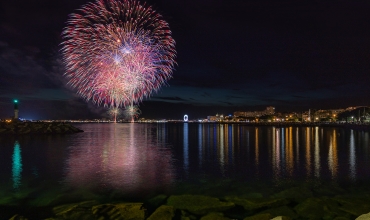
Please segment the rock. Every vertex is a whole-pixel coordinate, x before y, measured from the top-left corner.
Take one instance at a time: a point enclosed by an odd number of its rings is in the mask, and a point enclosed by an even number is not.
[[[194,215],[184,210],[181,210],[181,220],[196,220],[199,218]]]
[[[83,131],[69,124],[62,123],[58,123],[50,122],[52,123],[42,122],[24,122],[18,121],[20,122],[14,122],[10,123],[0,122],[0,133],[3,134],[55,134],[70,133],[83,132]]]
[[[293,219],[295,219],[299,216],[298,215],[294,210],[287,206],[283,206],[275,208],[265,210],[261,212],[261,214],[265,213],[269,213],[270,214],[274,217],[279,216],[284,216],[289,217]]]
[[[336,197],[332,199],[336,201],[341,205],[338,209],[342,211],[350,214],[354,216],[359,216],[363,214],[368,213],[370,210],[370,199],[368,198],[352,198],[340,197]]]
[[[17,214],[15,215],[8,220],[28,220],[28,218],[26,218],[23,216]]]
[[[345,212],[340,211],[338,203],[330,199],[324,198],[308,198],[303,202],[299,204],[294,208],[297,213],[301,216],[305,218],[309,218],[317,219],[315,218],[324,219],[332,219],[337,216],[346,216]]]
[[[177,209],[186,210],[194,214],[200,215],[204,215],[210,212],[221,212],[229,209],[234,207],[235,205],[234,203],[230,202],[223,202],[221,201],[217,198],[207,196],[197,195],[173,195],[169,197],[167,201],[167,205],[175,207]]]
[[[120,203],[118,204],[107,204],[99,205],[92,207],[92,211],[96,218],[100,220],[106,219],[125,220],[144,220],[145,218],[145,210],[140,207],[142,207],[142,203]]]
[[[316,187],[313,188],[314,193],[319,195],[322,196],[334,196],[342,194],[346,192],[346,191],[338,186],[332,185],[328,186],[328,185],[321,184]]]
[[[354,220],[369,220],[370,218],[370,213],[365,214],[361,215]]]
[[[285,216],[278,216],[272,219],[270,220],[293,220],[289,217]]]
[[[272,195],[272,198],[283,198],[290,199],[296,202],[301,202],[310,197],[313,197],[313,195],[312,191],[305,187],[294,187],[289,189],[288,189]]]
[[[269,220],[273,218],[273,216],[271,214],[267,213],[261,213],[263,214],[259,214],[244,218],[243,220]]]
[[[350,220],[350,218],[344,217],[336,217],[332,220]]]
[[[162,205],[151,214],[147,219],[148,220],[171,220],[175,215],[175,211],[174,207],[165,205]]]
[[[166,202],[166,199],[169,197],[166,195],[161,194],[159,195],[158,195],[148,200],[147,203],[151,206],[158,207]]]
[[[290,202],[289,201],[285,199],[275,198],[254,198],[246,199],[235,197],[225,197],[225,200],[236,204],[244,207],[244,209],[250,211],[250,210],[254,210],[262,208],[269,208],[281,206],[286,205]]]
[[[200,220],[230,220],[232,219],[223,216],[223,213],[217,213],[211,212],[213,213],[210,213],[200,218]]]
[[[91,210],[92,206],[97,204],[97,202],[95,201],[86,201],[86,202],[67,204],[55,207],[53,209],[54,214],[59,218],[66,219],[78,219],[85,220],[96,219]]]

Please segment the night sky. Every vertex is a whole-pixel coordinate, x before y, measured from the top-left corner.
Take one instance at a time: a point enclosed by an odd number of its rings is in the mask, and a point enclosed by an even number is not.
[[[176,42],[177,62],[172,79],[155,94],[140,104],[142,113],[140,117],[153,118],[181,119],[187,113],[190,119],[204,118],[208,115],[223,114],[231,114],[235,111],[263,110],[268,106],[275,106],[277,112],[292,111],[302,112],[310,109],[331,109],[370,105],[370,4],[352,0],[328,1],[198,0],[151,0],[146,2],[159,12],[169,24]],[[107,110],[82,99],[66,86],[66,80],[63,76],[64,70],[60,52],[61,34],[69,15],[89,1],[83,0],[18,0],[8,1],[2,0],[0,4],[0,118],[11,117],[13,113],[12,99],[19,99],[19,117],[29,119],[76,119],[101,118],[105,116]]]

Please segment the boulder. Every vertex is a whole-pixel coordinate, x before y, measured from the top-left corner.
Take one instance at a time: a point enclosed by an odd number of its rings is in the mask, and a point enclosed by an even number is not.
[[[231,220],[230,218],[224,217],[223,213],[217,213],[211,212],[213,213],[210,213],[200,218],[200,220]]]
[[[339,204],[333,200],[326,198],[309,198],[297,205],[294,209],[299,215],[305,218],[312,219],[332,219],[338,216],[342,216],[346,217],[346,213],[340,210],[339,208]]]
[[[234,207],[235,205],[234,203],[230,202],[223,202],[221,201],[217,198],[207,196],[199,195],[171,195],[167,200],[167,205],[175,207],[176,209],[185,210],[186,210],[194,214],[200,215],[204,215],[211,212],[221,212],[229,209]]]
[[[8,220],[27,220],[29,219],[25,217],[17,214],[13,216]]]
[[[370,213],[365,214],[361,215],[354,220],[369,220],[370,218]]]
[[[293,220],[289,217],[285,216],[278,216],[272,219],[270,220]]]
[[[236,197],[225,197],[225,200],[236,204],[237,205],[243,206],[245,210],[249,211],[264,208],[269,208],[281,206],[288,204],[289,202],[288,200],[279,198],[253,198],[247,199]]]
[[[359,216],[366,213],[370,212],[370,199],[368,198],[354,198],[348,197],[350,198],[342,197],[336,197],[332,199],[336,201],[341,205],[338,209],[342,211],[350,214],[354,216]]]
[[[273,216],[271,214],[267,213],[261,213],[263,214],[257,214],[252,216],[246,217],[242,220],[269,220],[273,218]]]
[[[159,206],[164,204],[165,203],[167,198],[168,198],[168,196],[163,194],[159,194],[161,195],[158,195],[148,200],[147,203],[151,206],[155,207],[159,207]]]
[[[294,187],[282,191],[273,195],[272,194],[272,198],[282,198],[291,199],[291,200],[299,203],[310,197],[313,197],[313,195],[312,191],[305,187]]]
[[[92,211],[96,218],[101,220],[105,219],[126,220],[144,220],[145,218],[145,209],[142,208],[143,203],[121,203],[117,204],[105,204],[99,205],[92,207]]]
[[[165,205],[162,205],[153,212],[147,219],[148,220],[170,220],[174,217],[175,213],[175,211],[174,207]]]
[[[270,214],[274,217],[280,216],[284,216],[288,217],[292,219],[296,219],[298,216],[298,214],[291,208],[287,206],[280,206],[282,207],[273,208],[262,211],[261,214],[265,213],[269,213]]]
[[[53,211],[57,218],[66,219],[74,219],[85,220],[96,219],[91,210],[92,206],[97,204],[97,202],[95,201],[86,201],[86,202],[67,204],[59,206],[53,208]]]

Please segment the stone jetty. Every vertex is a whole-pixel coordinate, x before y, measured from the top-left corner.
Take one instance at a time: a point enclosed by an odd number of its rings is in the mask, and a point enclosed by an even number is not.
[[[20,122],[13,122],[9,123],[3,122],[0,123],[0,135],[5,134],[23,135],[24,134],[68,134],[73,133],[84,132],[80,129],[75,127],[68,123],[54,122],[24,122],[18,121]]]

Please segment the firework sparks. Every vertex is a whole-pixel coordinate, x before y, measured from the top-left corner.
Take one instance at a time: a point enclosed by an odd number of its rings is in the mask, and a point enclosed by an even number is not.
[[[63,33],[62,53],[66,67],[65,75],[68,79],[68,83],[80,95],[88,101],[92,101],[97,104],[112,108],[126,107],[135,108],[134,103],[138,103],[159,89],[171,77],[175,62],[175,42],[172,38],[168,23],[157,13],[152,8],[133,0],[98,0],[94,3],[89,3],[83,6],[79,13],[71,14],[68,24]]]
[[[132,123],[136,117],[137,119],[138,117],[141,113],[140,108],[139,110],[138,106],[131,105],[129,106],[124,110],[124,114],[126,117],[126,118],[131,120]]]
[[[116,123],[118,116],[122,115],[121,114],[121,110],[119,108],[115,107],[116,108],[110,108],[108,112],[108,114],[112,117],[113,117],[114,122]]]

